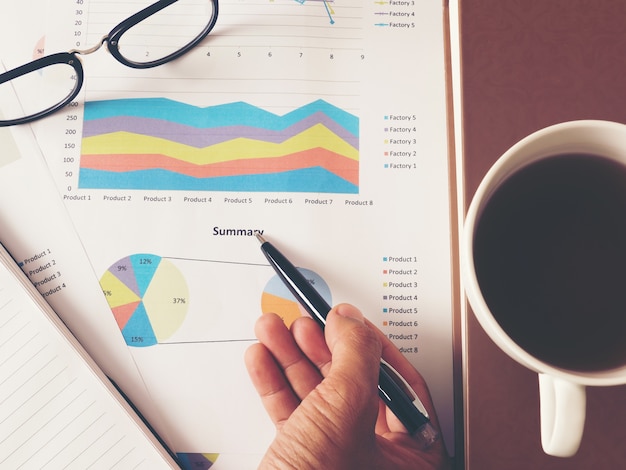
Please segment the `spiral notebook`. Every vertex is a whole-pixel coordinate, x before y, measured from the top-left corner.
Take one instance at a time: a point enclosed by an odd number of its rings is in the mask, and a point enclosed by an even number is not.
[[[98,367],[26,277],[5,249],[0,244],[0,468],[26,469],[55,468],[80,469],[94,468],[155,469],[179,468],[174,459],[106,376]]]

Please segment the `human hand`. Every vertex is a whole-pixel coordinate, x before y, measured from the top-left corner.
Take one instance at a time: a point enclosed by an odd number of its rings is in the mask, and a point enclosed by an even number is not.
[[[439,427],[433,406],[424,380],[408,361],[386,337],[363,317],[359,310],[348,304],[341,304],[330,310],[324,332],[312,319],[304,317],[295,321],[289,330],[278,316],[266,313],[257,321],[255,332],[260,342],[250,347],[246,353],[245,359],[249,374],[268,414],[277,427],[277,434],[260,465],[260,469],[339,469],[415,470],[419,469],[438,470],[449,469],[450,463],[441,439],[425,451],[417,438],[408,434],[403,425],[384,405],[378,397],[377,386],[381,354],[407,381],[421,398],[435,427]]]

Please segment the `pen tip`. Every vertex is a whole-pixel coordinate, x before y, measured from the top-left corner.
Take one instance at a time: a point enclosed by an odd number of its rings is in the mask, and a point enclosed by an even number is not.
[[[255,232],[256,237],[259,241],[261,243],[265,243],[266,241],[264,237],[258,232]]]

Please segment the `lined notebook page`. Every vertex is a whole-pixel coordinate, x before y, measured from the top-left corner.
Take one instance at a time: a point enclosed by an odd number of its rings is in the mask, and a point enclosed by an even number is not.
[[[74,338],[64,336],[69,333],[51,311],[43,312],[47,305],[32,292],[30,283],[25,285],[19,269],[0,246],[0,468],[21,469],[153,469],[177,467],[144,426],[112,388],[110,382],[84,358],[84,350],[77,352]]]

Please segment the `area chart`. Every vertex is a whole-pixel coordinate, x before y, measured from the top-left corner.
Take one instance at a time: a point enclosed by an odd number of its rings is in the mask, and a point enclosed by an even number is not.
[[[163,98],[142,98],[86,102],[85,109],[79,180],[79,187],[86,189],[116,189],[303,192],[356,194],[359,189],[359,118],[320,99],[280,116],[244,102],[236,102],[202,108]]]

